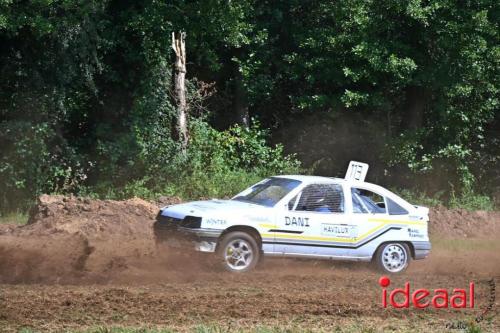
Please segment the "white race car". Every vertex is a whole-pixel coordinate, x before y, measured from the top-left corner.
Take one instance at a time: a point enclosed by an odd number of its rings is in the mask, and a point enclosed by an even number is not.
[[[429,208],[413,205],[384,188],[364,181],[369,165],[363,163],[351,162],[345,179],[310,176],[291,175],[270,177],[252,186],[229,200],[214,200],[190,202],[162,208],[153,227],[157,240],[186,239],[197,251],[217,253],[226,269],[235,272],[245,272],[254,268],[262,256],[273,256],[362,261],[372,261],[385,273],[399,273],[406,269],[411,259],[422,259],[428,256],[431,246],[428,236]]]

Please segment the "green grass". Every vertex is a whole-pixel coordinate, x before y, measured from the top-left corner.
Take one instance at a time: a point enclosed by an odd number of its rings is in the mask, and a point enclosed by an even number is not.
[[[297,333],[318,331],[317,329],[313,330],[309,330],[302,327],[293,328],[277,327],[259,326],[252,328],[244,328],[226,327],[215,324],[213,325],[199,325],[187,331],[194,333],[281,333]],[[126,328],[114,327],[96,327],[84,330],[63,330],[57,332],[74,333],[171,333],[179,331],[175,329]],[[368,327],[358,324],[345,325],[339,326],[334,328],[330,327],[319,331],[322,332],[355,333],[370,333],[381,332],[380,328]],[[401,330],[394,327],[388,330],[392,332],[399,332],[403,333],[410,332],[423,332],[422,330],[409,328]],[[468,327],[467,330],[460,332],[471,333],[480,333],[484,331],[479,327],[474,325]],[[40,333],[43,331],[35,330],[28,328],[23,328],[17,333]],[[387,327],[382,330],[386,331]],[[180,330],[184,332],[187,330]]]
[[[27,213],[15,212],[16,213],[0,214],[0,224],[14,224],[23,225],[27,223],[28,219],[28,215]]]

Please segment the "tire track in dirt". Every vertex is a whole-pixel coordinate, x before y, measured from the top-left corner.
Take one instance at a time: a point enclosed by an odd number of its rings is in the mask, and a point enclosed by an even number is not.
[[[462,318],[473,318],[479,310],[441,310],[429,309],[418,311],[388,309],[383,311],[380,305],[381,289],[378,285],[378,275],[365,269],[338,268],[291,261],[287,263],[269,262],[266,267],[244,276],[227,273],[203,272],[191,280],[174,282],[170,281],[140,284],[60,285],[1,285],[2,303],[0,324],[13,328],[26,326],[56,329],[71,327],[84,328],[98,325],[117,326],[155,325],[185,328],[201,323],[210,322],[225,323],[236,322],[242,325],[287,325],[291,323],[304,327],[318,325],[327,330],[342,321],[353,322],[364,319],[382,322],[389,318],[393,325],[415,321],[423,328],[433,325],[443,326],[446,321]],[[392,278],[394,286],[401,286],[410,278],[413,288],[425,287],[430,288],[468,286],[469,276],[433,276],[409,273],[402,276]],[[487,284],[478,280],[476,293],[479,308],[483,306],[488,293]]]

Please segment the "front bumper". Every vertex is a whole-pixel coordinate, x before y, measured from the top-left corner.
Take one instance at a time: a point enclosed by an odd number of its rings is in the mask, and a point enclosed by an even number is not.
[[[188,216],[183,219],[179,219],[163,216],[160,213],[157,218],[153,228],[157,243],[165,243],[170,246],[175,247],[182,247],[193,248],[197,251],[206,252],[214,252],[215,250],[218,239],[222,232],[222,230],[215,229],[201,228],[201,218],[195,218]]]
[[[430,254],[431,247],[431,243],[427,241],[413,241],[412,243],[414,251],[414,258],[415,260],[424,259]]]

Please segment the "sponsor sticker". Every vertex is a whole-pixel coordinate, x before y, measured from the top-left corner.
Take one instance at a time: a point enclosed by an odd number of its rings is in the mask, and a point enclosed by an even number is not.
[[[416,238],[423,238],[426,236],[420,232],[420,230],[413,228],[408,228],[408,231],[409,237]]]
[[[205,222],[207,225],[218,226],[223,226],[227,224],[227,221],[222,219],[218,219],[210,218],[205,221]]]
[[[356,226],[349,225],[345,224],[334,224],[322,223],[321,226],[321,235],[339,237],[351,238],[355,238],[357,235],[357,230]]]

